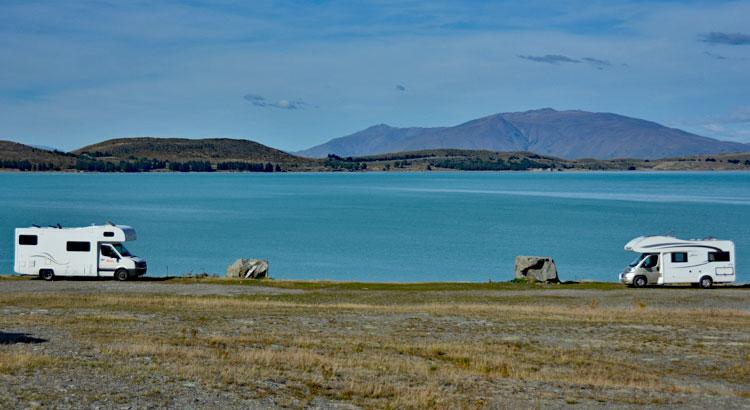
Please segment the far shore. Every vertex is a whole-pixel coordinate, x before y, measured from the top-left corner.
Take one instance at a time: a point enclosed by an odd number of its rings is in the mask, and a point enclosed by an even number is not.
[[[472,170],[438,169],[427,170],[421,169],[360,170],[356,171],[331,170],[327,171],[320,170],[302,171],[258,172],[225,171],[199,172],[185,172],[165,170],[157,170],[145,172],[109,172],[69,170],[51,171],[24,171],[13,169],[6,169],[0,168],[0,174],[32,174],[36,175],[53,174],[69,174],[73,175],[96,174],[104,174],[108,175],[119,174],[136,174],[140,175],[155,174],[165,174],[204,175],[219,174],[223,175],[230,174],[256,175],[301,174],[371,174],[394,173],[412,174],[419,173],[425,174],[438,173],[455,173],[478,174],[495,173],[500,174],[517,173],[524,174],[528,173],[539,174],[578,173],[626,173],[630,174],[645,173],[692,173],[696,172],[703,173],[741,173],[750,172],[750,168],[734,169],[705,169],[701,168],[691,169],[637,169],[633,170],[619,169],[553,169],[507,170]]]

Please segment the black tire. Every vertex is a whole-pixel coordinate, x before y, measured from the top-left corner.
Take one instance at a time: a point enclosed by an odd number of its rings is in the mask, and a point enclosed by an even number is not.
[[[700,278],[698,285],[699,286],[704,289],[708,289],[712,287],[713,283],[712,278],[708,276],[704,276]]]
[[[46,281],[53,281],[55,277],[54,272],[53,270],[49,269],[43,269],[39,271],[39,277]]]
[[[636,276],[633,280],[633,286],[637,288],[642,288],[647,286],[648,282],[647,278],[642,275],[638,275],[640,276]]]
[[[129,279],[129,274],[127,270],[123,269],[119,269],[114,273],[114,278],[119,281],[125,281]]]

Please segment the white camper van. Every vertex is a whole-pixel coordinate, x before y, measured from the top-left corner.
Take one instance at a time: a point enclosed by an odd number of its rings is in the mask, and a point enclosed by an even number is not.
[[[712,239],[696,240],[683,240],[668,236],[642,236],[632,240],[625,245],[624,250],[639,253],[638,257],[620,274],[620,281],[628,285],[643,287],[653,284],[671,284],[688,283],[709,289],[714,283],[730,283],[736,281],[735,262],[735,247],[733,241]]]
[[[17,273],[25,275],[37,275],[46,280],[52,280],[58,276],[113,277],[118,280],[126,280],[131,277],[145,275],[147,268],[146,261],[130,254],[122,243],[136,239],[136,232],[131,226],[111,225],[82,227],[78,228],[44,227],[16,228],[15,233],[15,258],[14,269]]]

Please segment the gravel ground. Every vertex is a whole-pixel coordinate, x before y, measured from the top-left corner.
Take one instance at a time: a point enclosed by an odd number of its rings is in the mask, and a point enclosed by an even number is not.
[[[436,383],[438,393],[460,398],[461,408],[471,401],[479,408],[636,408],[645,407],[682,408],[750,408],[750,363],[750,321],[750,288],[693,289],[667,288],[600,290],[558,288],[538,290],[424,291],[419,292],[310,290],[200,283],[81,281],[0,280],[0,356],[0,403],[1,408],[172,408],[179,409],[220,408],[234,409],[299,408],[341,409],[383,407],[390,397],[365,396],[342,400],[334,392],[345,388],[348,376],[362,383],[370,376],[415,389],[422,383]],[[514,343],[543,352],[547,346],[559,347],[562,352],[588,349],[617,366],[622,355],[632,355],[632,365],[664,370],[661,381],[690,386],[692,391],[634,389],[625,385],[578,385],[563,381],[543,381],[512,377],[489,377],[458,366],[452,379],[420,380],[404,375],[365,374],[362,379],[344,367],[334,371],[333,379],[321,378],[327,367],[307,363],[295,374],[292,364],[264,364],[255,372],[263,376],[240,383],[216,382],[212,377],[183,373],[191,362],[168,355],[173,348],[185,354],[204,348],[206,373],[218,366],[219,374],[241,370],[242,364],[222,356],[235,350],[246,352],[307,352],[339,359],[350,343],[365,345],[364,354],[372,347],[374,359],[411,363],[418,359],[380,346],[401,341],[404,346],[459,346],[470,342],[488,346]],[[166,298],[164,303],[176,303],[168,296],[196,296],[195,301],[248,301],[249,310],[219,307],[214,311],[191,311],[190,299],[180,298],[177,308],[141,307],[131,310],[105,298]],[[687,312],[728,315],[742,326],[670,322],[670,312]],[[615,315],[620,310],[640,312],[644,319],[615,317],[612,322],[566,320],[565,309],[583,309]],[[474,305],[532,308],[531,316],[492,316],[472,310]],[[112,354],[144,337],[162,340],[153,351]],[[533,309],[566,308],[539,322],[533,316]],[[13,362],[15,356],[50,358],[53,362]],[[257,304],[269,300],[284,304],[299,302],[303,308]],[[454,402],[429,402],[425,407],[454,408]],[[352,308],[359,304],[385,307],[383,312]],[[216,340],[237,340],[238,346],[218,347]],[[713,346],[717,347],[693,355],[692,346]],[[435,363],[445,367],[444,359],[437,357]]]
[[[63,292],[67,294],[131,293],[138,294],[165,294],[198,296],[217,295],[229,296],[238,295],[267,295],[300,294],[304,291],[297,289],[287,289],[257,286],[232,286],[217,284],[191,283],[172,283],[157,280],[120,282],[112,280],[58,280],[49,282],[35,279],[36,280],[13,280],[0,282],[0,294],[6,293],[45,292]]]

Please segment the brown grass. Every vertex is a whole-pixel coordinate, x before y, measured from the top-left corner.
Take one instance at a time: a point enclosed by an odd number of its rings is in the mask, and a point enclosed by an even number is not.
[[[443,302],[418,303],[422,296],[382,291],[363,298],[360,292],[339,291],[332,298],[329,291],[317,294],[241,297],[107,294],[93,295],[35,294],[0,296],[0,305],[20,309],[44,309],[50,313],[3,316],[4,324],[19,327],[41,326],[65,331],[84,349],[97,353],[86,365],[142,380],[155,373],[175,380],[194,381],[209,389],[230,391],[238,387],[257,398],[272,396],[281,404],[304,405],[317,397],[345,401],[371,408],[478,408],[515,391],[534,391],[538,393],[515,393],[527,402],[539,397],[571,404],[589,400],[636,404],[676,404],[693,394],[746,398],[750,381],[750,361],[747,331],[750,327],[750,312],[738,309],[701,308],[696,305],[650,307],[655,304],[641,297],[626,306],[609,307],[588,295],[566,299],[506,296],[493,299],[461,293],[441,296]],[[55,363],[46,357],[14,352],[0,356],[0,372],[9,373],[42,368],[55,373]],[[734,340],[734,345],[714,346],[715,340]],[[549,392],[538,386],[556,386]]]
[[[25,352],[21,351],[9,351],[11,352],[2,351],[0,354],[0,374],[14,374],[20,372],[25,372],[32,371],[36,369],[55,367],[61,365],[63,361],[59,359],[53,358],[43,354]]]

